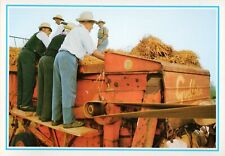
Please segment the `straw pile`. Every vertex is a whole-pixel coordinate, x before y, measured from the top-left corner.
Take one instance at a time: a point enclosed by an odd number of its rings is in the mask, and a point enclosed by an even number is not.
[[[97,64],[102,64],[105,62],[93,56],[87,55],[83,58],[84,59],[80,61],[81,66],[82,65]],[[120,50],[107,49],[103,52],[110,52],[124,54],[129,54],[129,53],[125,51],[118,49]]]
[[[17,66],[17,61],[19,53],[21,49],[21,48],[10,47],[9,50],[9,60],[10,58],[9,62],[10,66]],[[105,63],[101,60],[96,58],[97,57],[90,56],[86,55],[88,56],[85,56],[83,60],[81,62],[82,65],[91,64],[100,64]]]
[[[198,60],[198,57],[193,51],[189,50],[180,50],[182,51],[177,51],[173,52],[173,56],[177,57],[175,58],[180,58],[178,62],[177,63],[181,64],[190,65],[194,65],[200,67],[200,64]]]
[[[155,37],[151,36],[147,37],[146,37],[141,40],[136,47],[134,47],[130,53],[132,55],[133,55],[149,59],[152,59],[160,61],[165,61],[167,62],[181,64],[190,66],[201,67],[199,61],[198,62],[198,57],[193,51],[189,50],[183,50],[179,51],[173,50],[174,49],[170,46],[164,43],[159,39]]]
[[[174,63],[186,65],[190,66],[201,67],[201,66],[198,60],[198,56],[192,51],[188,50],[183,50],[181,51],[174,51],[170,56],[166,57],[157,57],[156,60],[170,62],[170,63]]]
[[[12,66],[17,66],[17,60],[19,53],[21,49],[19,48],[10,47],[9,50],[9,57],[10,61],[9,59],[9,65]]]
[[[127,51],[125,51],[121,49],[116,50],[114,49],[107,49],[103,52],[107,52],[112,53],[110,52],[116,53],[129,55],[129,52]]]
[[[82,65],[95,64],[102,64],[105,62],[93,56],[87,55],[83,58],[84,59],[80,61],[81,66]]]
[[[151,36],[143,38],[137,46],[133,48],[130,54],[133,55],[140,56],[149,59],[154,59],[159,56],[165,57],[171,55],[171,54],[173,51],[172,47],[163,43],[161,40],[155,37]]]

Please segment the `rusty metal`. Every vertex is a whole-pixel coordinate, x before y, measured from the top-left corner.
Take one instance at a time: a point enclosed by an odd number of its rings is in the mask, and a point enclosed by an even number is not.
[[[91,74],[96,73],[100,73],[104,71],[104,64],[92,64],[88,65],[80,65],[79,67],[79,71],[80,73]]]
[[[92,101],[94,102],[89,102],[86,104],[85,105],[85,110],[87,113],[88,114],[91,116],[93,116],[100,115],[105,113],[105,108],[104,110],[105,106],[105,103],[103,102],[96,102]]]
[[[186,73],[200,75],[205,75],[210,76],[210,74],[208,70],[205,70],[201,68],[195,67],[185,66],[187,65],[176,64],[165,62],[160,62],[161,65],[162,63],[162,70],[165,71],[179,73]]]
[[[54,143],[50,140],[43,134],[34,127],[29,126],[28,128],[30,132],[31,132],[39,139],[46,145],[52,147],[54,146]]]
[[[190,103],[197,100],[203,100],[210,99],[210,86],[209,75],[206,74],[204,75],[189,74],[183,73],[169,72],[165,72],[163,73],[164,89],[164,102],[167,103],[173,103],[177,102],[181,103],[185,103],[189,102]]]
[[[137,126],[138,124],[138,126],[135,132],[134,137],[132,143],[132,147],[152,147],[154,139],[156,128],[157,122],[157,118],[138,118]]]
[[[56,133],[54,129],[50,129],[49,127],[49,130],[51,134],[51,135],[53,138],[52,137],[54,144],[54,146],[59,147],[60,145],[58,139],[56,135]]]
[[[151,61],[147,59],[135,57],[135,56],[128,55],[115,53],[106,53],[105,56],[105,72],[128,72],[126,71],[132,72],[139,71],[137,72],[146,71],[150,72],[153,71],[157,71],[161,70],[162,67],[160,63],[156,61]],[[116,66],[115,63],[115,59],[116,61]]]
[[[104,125],[103,130],[104,128],[103,140],[104,138],[103,143],[104,141],[104,147],[118,147],[119,141],[119,135],[120,129],[122,122],[123,121],[120,120],[116,121],[116,122],[112,124]]]

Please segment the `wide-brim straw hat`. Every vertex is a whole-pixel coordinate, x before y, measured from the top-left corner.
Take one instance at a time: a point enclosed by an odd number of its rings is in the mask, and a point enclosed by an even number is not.
[[[97,24],[101,23],[105,24],[105,21],[101,20],[100,19],[97,23]]]
[[[82,13],[81,13],[79,18],[75,19],[79,22],[83,22],[87,21],[90,22],[88,21],[96,23],[96,20],[94,20],[92,12],[86,11]]]
[[[196,118],[194,119],[195,123],[199,124],[197,125],[206,126],[211,125],[216,123],[216,119],[208,119],[200,118]],[[212,105],[212,102],[208,101],[204,101],[199,104],[200,105]]]
[[[40,31],[41,28],[49,28],[52,32],[52,29],[49,23],[43,22],[44,23],[40,23],[42,24],[38,27]]]
[[[72,30],[75,26],[75,24],[73,23],[69,23],[65,25],[64,24],[64,29]]]
[[[63,17],[61,15],[57,15],[53,17],[53,20],[58,19],[62,20],[63,21],[64,21]]]

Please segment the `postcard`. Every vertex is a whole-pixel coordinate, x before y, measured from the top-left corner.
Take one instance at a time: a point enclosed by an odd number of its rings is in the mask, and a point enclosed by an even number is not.
[[[78,155],[82,154],[101,155],[160,155],[164,154],[173,155],[224,155],[224,149],[224,115],[223,96],[224,64],[223,60],[224,14],[224,2],[203,0],[199,1],[150,1],[99,1],[95,2],[69,1],[60,1],[56,2],[48,1],[31,2],[27,0],[17,1],[1,1],[1,88],[2,92],[0,112],[2,116],[0,128],[0,155],[44,155],[55,154]]]

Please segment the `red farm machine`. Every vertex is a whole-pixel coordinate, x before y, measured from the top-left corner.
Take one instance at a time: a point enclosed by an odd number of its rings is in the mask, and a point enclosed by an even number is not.
[[[30,112],[26,112],[16,109],[16,100],[17,94],[16,90],[17,84],[17,74],[16,67],[11,66],[9,72],[9,103],[10,101],[9,115],[13,118],[10,127],[12,127],[11,133],[9,139],[10,146],[34,146],[67,147],[159,147],[160,140],[163,136],[165,131],[168,132],[166,124],[169,119],[173,119],[177,122],[191,120],[194,118],[216,118],[216,108],[214,104],[211,104],[210,97],[210,75],[207,70],[181,65],[150,60],[124,54],[116,53],[106,53],[104,64],[80,65],[78,80],[77,95],[73,110],[77,120],[85,121],[85,126],[77,128],[64,129],[62,125],[56,126],[51,126],[51,122],[42,122]],[[33,100],[37,101],[37,89],[36,87]],[[19,130],[22,125],[23,130]]]

